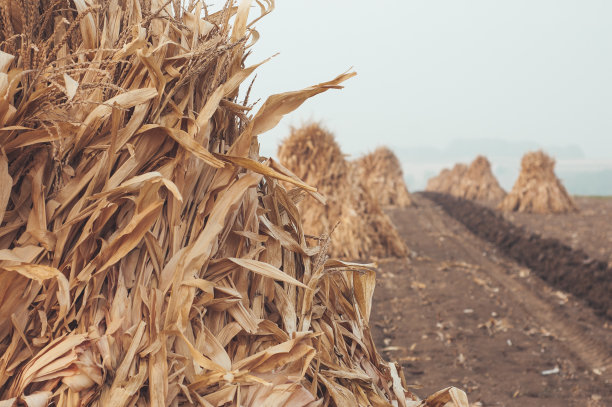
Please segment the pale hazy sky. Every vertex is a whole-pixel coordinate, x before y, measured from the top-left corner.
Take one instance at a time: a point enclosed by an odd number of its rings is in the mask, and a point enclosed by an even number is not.
[[[258,69],[258,75],[253,91],[256,97],[301,88],[330,79],[352,67],[359,74],[345,83],[345,89],[319,95],[285,118],[276,129],[259,137],[263,154],[274,154],[279,140],[287,136],[289,127],[311,119],[320,120],[333,131],[346,153],[357,154],[385,144],[395,147],[432,146],[445,147],[454,139],[479,138],[532,141],[544,145],[579,145],[588,159],[612,159],[612,0],[468,0],[372,1],[350,0],[277,0],[276,10],[255,25],[262,36],[248,62],[253,63],[279,52],[278,56]]]

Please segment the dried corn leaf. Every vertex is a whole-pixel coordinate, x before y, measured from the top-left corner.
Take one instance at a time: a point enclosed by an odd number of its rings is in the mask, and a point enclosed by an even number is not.
[[[306,241],[304,218],[294,204],[302,193],[322,199],[313,188],[276,162],[259,157],[256,136],[276,125],[281,117],[314,95],[340,86],[353,72],[302,90],[272,96],[251,119],[244,114],[252,108],[241,104],[237,98],[241,85],[260,64],[243,67],[247,50],[258,36],[251,25],[274,8],[273,0],[258,1],[261,15],[249,18],[251,1],[229,2],[218,12],[206,15],[203,2],[186,3],[133,0],[48,2],[3,2],[0,38],[0,336],[0,405],[117,406],[171,405],[238,406],[278,405],[323,406],[356,401],[363,405],[389,405],[408,394],[396,389],[394,379],[372,345],[368,325],[374,274],[370,267],[326,259],[326,243],[312,246]],[[287,193],[280,181],[299,188]]]

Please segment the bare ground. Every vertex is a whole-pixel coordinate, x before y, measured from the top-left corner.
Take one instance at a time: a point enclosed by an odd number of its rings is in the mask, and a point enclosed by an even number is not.
[[[558,215],[543,215],[524,213],[504,213],[505,217],[516,225],[524,226],[531,231],[546,237],[558,239],[564,243],[576,249],[581,249],[598,259],[612,263],[612,197],[574,197],[575,201],[581,212]]]
[[[373,333],[378,347],[389,360],[397,360],[403,365],[407,380],[412,383],[417,394],[426,395],[449,385],[465,389],[472,404],[486,406],[612,406],[612,323],[594,313],[584,301],[550,286],[538,277],[535,272],[502,255],[499,248],[474,236],[469,230],[431,201],[418,194],[413,194],[418,207],[391,210],[390,214],[400,233],[412,251],[411,259],[381,261],[372,317]]]

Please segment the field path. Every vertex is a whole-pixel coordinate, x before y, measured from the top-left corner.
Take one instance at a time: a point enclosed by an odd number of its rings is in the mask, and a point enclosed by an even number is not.
[[[431,201],[418,194],[414,194],[417,207],[391,210],[390,214],[400,233],[412,251],[411,260],[382,260],[372,319],[375,339],[387,358],[401,361],[408,380],[416,386],[415,392],[426,394],[448,384],[466,389],[472,403],[485,406],[612,406],[612,324],[596,315],[581,301],[546,284],[530,270],[501,255],[496,247],[477,238],[462,225]]]

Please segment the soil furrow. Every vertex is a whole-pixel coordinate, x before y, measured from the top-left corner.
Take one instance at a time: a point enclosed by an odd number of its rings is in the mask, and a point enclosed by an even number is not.
[[[400,361],[409,382],[424,389],[415,391],[425,394],[432,389],[453,384],[466,390],[472,403],[477,406],[599,406],[612,405],[612,329],[609,322],[596,315],[583,301],[556,289],[541,279],[535,271],[516,262],[495,245],[477,237],[465,226],[421,194],[413,194],[417,207],[391,210],[390,216],[412,252],[409,264],[404,261],[383,259],[375,293],[372,321],[375,340],[387,359]],[[520,236],[512,235],[507,241],[521,241]]]
[[[556,287],[583,299],[600,315],[612,319],[612,271],[608,267],[607,262],[591,258],[588,254],[579,249],[573,249],[555,239],[543,238],[536,234],[531,234],[521,227],[517,227],[492,210],[474,202],[453,197],[449,195],[427,192],[424,196],[442,207],[449,215],[463,224],[475,235],[495,245],[506,255],[537,273],[539,277]]]

